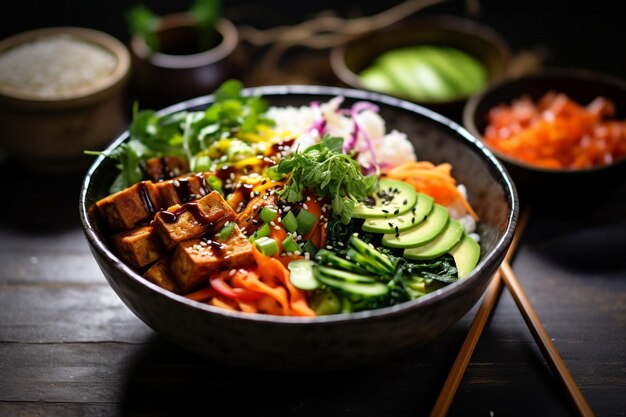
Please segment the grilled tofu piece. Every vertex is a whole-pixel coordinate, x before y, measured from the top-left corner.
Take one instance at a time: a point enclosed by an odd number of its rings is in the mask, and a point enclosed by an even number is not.
[[[174,205],[188,202],[202,197],[208,194],[211,190],[206,181],[205,174],[201,173],[200,174],[187,176],[160,182],[154,184],[159,196],[161,207],[170,207]]]
[[[165,252],[160,240],[151,226],[142,226],[128,231],[120,232],[112,237],[112,243],[118,256],[126,263],[132,267],[137,268],[141,268],[150,264],[158,260]]]
[[[171,273],[170,266],[170,257],[163,257],[146,271],[143,276],[149,281],[165,289],[180,295],[181,290]]]
[[[145,170],[148,177],[155,182],[175,178],[188,172],[189,170],[189,165],[185,159],[176,155],[171,155],[167,156],[150,158],[145,161]]]
[[[203,285],[211,274],[224,269],[246,267],[255,263],[251,244],[235,224],[232,234],[224,242],[220,241],[217,234],[211,239],[196,239],[180,243],[173,254],[170,265],[170,269],[174,277],[184,294],[192,291]]]
[[[235,220],[236,214],[217,191],[212,192],[196,201],[174,206],[167,210],[158,212],[153,220],[152,225],[159,236],[166,249],[169,251],[173,250],[180,242],[198,238],[212,231],[220,230],[227,221]]]
[[[263,194],[254,198],[250,201],[242,212],[237,215],[237,225],[244,230],[245,234],[249,236],[257,230],[263,223],[259,218],[259,213],[264,207],[269,206],[277,207],[278,201],[278,194]]]
[[[96,206],[104,219],[114,231],[127,230],[131,229],[140,222],[152,216],[159,208],[160,197],[158,192],[151,181],[143,181],[123,190],[108,196],[96,202]]]

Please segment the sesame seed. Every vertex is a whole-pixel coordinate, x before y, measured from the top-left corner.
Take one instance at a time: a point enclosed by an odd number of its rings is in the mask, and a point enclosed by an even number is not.
[[[280,230],[280,226],[276,225],[274,227],[275,230]]]
[[[303,208],[308,210],[308,205],[305,203],[302,204]]]
[[[173,185],[178,188],[179,186],[180,188],[180,182],[177,180],[173,180]]]
[[[237,269],[232,269],[229,271],[229,275],[230,277],[234,276],[237,271],[235,270]]]

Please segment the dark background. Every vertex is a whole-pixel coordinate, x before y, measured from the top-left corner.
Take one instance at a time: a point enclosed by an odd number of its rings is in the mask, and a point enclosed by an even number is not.
[[[507,1],[495,0],[483,1],[475,0],[480,10],[478,14],[468,14],[468,2],[456,0],[432,6],[417,13],[447,13],[469,16],[490,26],[507,40],[515,53],[528,50],[542,53],[544,66],[566,66],[598,71],[624,78],[626,73],[624,17],[626,13],[626,7],[623,1],[607,0],[585,1]],[[133,4],[143,3],[159,14],[186,10],[192,0],[146,0],[142,2],[117,0],[106,1],[96,0],[74,1],[62,0],[58,1],[29,1],[11,2],[11,13],[5,1],[0,17],[0,38],[5,37],[25,30],[47,26],[68,25],[83,26],[102,30],[125,42],[129,39],[124,14]],[[400,1],[333,1],[327,0],[303,1],[267,0],[263,1],[225,0],[223,4],[224,15],[236,24],[249,24],[261,28],[297,23],[312,17],[316,14],[331,9],[343,17],[354,17],[368,15],[384,10]]]

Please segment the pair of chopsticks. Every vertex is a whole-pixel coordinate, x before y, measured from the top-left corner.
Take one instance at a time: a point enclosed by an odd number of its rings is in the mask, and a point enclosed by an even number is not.
[[[505,258],[498,271],[494,276],[487,290],[484,301],[479,308],[470,329],[433,408],[430,417],[442,417],[446,415],[477,343],[496,302],[503,281],[510,292],[534,338],[552,371],[565,390],[581,417],[593,417],[594,413],[587,402],[534,310],[511,268],[510,263],[528,221],[530,211],[527,207],[520,217],[514,237]]]

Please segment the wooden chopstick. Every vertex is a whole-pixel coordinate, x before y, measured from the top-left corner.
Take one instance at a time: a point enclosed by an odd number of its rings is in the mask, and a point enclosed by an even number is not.
[[[592,417],[594,414],[557,350],[548,334],[525,294],[507,260],[501,264],[500,270],[503,280],[510,292],[543,355],[555,376],[564,387],[568,395],[574,404],[580,416],[585,417]]]
[[[487,290],[483,301],[477,312],[462,346],[439,395],[431,412],[430,417],[443,417],[447,415],[449,409],[473,352],[487,321],[496,302],[500,291],[501,283],[500,270],[494,276]],[[527,207],[523,212],[518,222],[513,239],[505,256],[505,261],[511,261],[527,223],[530,211]]]

